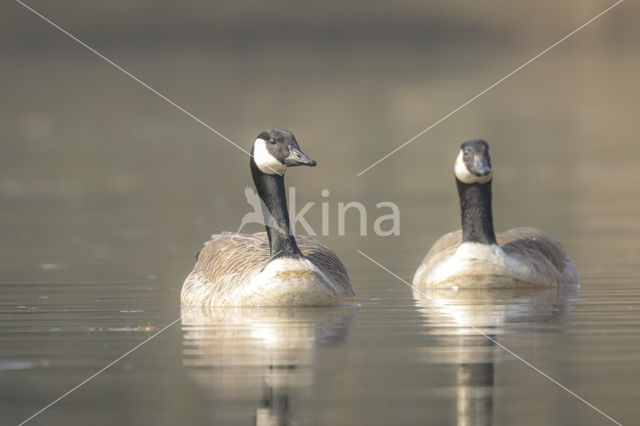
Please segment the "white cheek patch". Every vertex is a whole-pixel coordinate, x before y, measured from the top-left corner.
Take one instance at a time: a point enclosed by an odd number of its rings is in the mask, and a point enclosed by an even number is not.
[[[484,176],[477,176],[470,172],[465,163],[463,157],[463,151],[461,150],[456,160],[454,168],[455,176],[462,182],[467,184],[478,183],[485,183],[491,180],[493,176],[492,170],[488,175]]]
[[[283,174],[286,170],[286,166],[276,159],[267,149],[265,140],[259,138],[255,140],[253,156],[255,163],[262,172],[266,174]]]

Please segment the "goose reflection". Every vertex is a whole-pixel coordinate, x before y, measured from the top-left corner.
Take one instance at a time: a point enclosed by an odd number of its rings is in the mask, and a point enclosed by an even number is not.
[[[316,351],[321,347],[341,345],[346,341],[357,307],[329,308],[190,308],[182,307],[183,344],[183,363],[191,380],[196,383],[212,409],[212,424],[249,423],[253,417],[255,425],[290,425],[293,420],[292,396],[304,394],[313,383]]]
[[[413,288],[414,301],[425,319],[425,323],[441,337],[442,344],[422,351],[426,362],[456,365],[456,394],[457,426],[487,426],[493,424],[493,411],[494,371],[499,363],[514,357],[497,345],[501,335],[516,332],[527,333],[527,328],[535,328],[536,332],[558,332],[567,319],[577,298],[577,287],[488,290],[471,290],[457,291],[449,289]]]

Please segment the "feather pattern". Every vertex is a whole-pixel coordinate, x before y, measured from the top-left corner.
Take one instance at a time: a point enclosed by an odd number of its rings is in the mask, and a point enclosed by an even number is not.
[[[355,297],[346,269],[337,256],[326,247],[311,237],[303,236],[296,237],[296,241],[305,258],[270,259],[270,247],[266,232],[252,234],[225,233],[213,235],[210,241],[206,242],[192,271],[184,282],[181,297],[182,305],[229,306],[244,306],[253,305],[272,306],[295,305],[334,305],[354,303]],[[270,267],[277,263],[277,267]]]
[[[413,284],[443,286],[454,286],[462,283],[467,287],[512,287],[541,285],[578,284],[578,274],[575,265],[567,255],[559,242],[538,230],[533,228],[521,227],[497,234],[497,245],[487,245],[476,243],[462,243],[462,230],[455,231],[442,236],[430,249],[414,276]]]

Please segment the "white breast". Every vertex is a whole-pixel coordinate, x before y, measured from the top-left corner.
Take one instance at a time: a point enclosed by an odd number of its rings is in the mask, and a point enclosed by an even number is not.
[[[272,261],[248,283],[244,285],[237,300],[241,300],[244,305],[282,306],[289,305],[332,305],[339,304],[340,298],[338,287],[320,270],[308,259],[279,258]]]
[[[464,243],[459,246],[454,255],[445,261],[429,273],[426,279],[426,283],[440,283],[459,276],[506,275],[516,279],[520,278],[524,279],[530,275],[527,265],[509,257],[498,245],[489,245],[478,243]]]

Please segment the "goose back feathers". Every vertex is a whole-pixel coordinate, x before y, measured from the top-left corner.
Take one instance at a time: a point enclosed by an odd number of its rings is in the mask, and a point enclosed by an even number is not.
[[[205,243],[194,268],[185,281],[181,296],[183,305],[232,306],[335,305],[355,302],[355,295],[345,267],[336,255],[325,246],[311,237],[301,236],[296,237],[297,244],[305,258],[283,258],[270,260],[270,247],[266,232],[252,234],[227,233],[219,235],[213,235],[211,240]]]
[[[462,230],[448,233],[439,239],[428,252],[414,276],[413,283],[441,287],[489,288],[512,287],[529,287],[533,285],[563,285],[578,284],[578,274],[574,263],[567,255],[559,242],[536,229],[520,227],[497,234],[497,245],[486,245],[475,243],[462,243]]]

